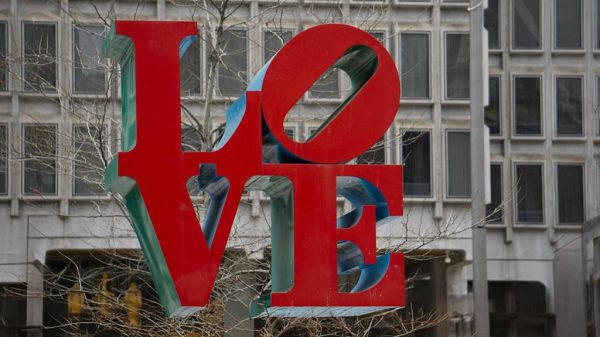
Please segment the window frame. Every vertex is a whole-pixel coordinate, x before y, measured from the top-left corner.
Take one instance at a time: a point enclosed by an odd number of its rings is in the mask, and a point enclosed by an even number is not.
[[[557,16],[558,12],[556,8],[556,4],[557,0],[552,0],[552,18],[553,22],[552,27],[552,37],[553,43],[552,48],[552,52],[563,53],[581,53],[585,52],[585,44],[586,46],[585,37],[585,23],[584,25],[585,17],[584,19],[585,11],[585,4],[583,0],[579,0],[581,9],[580,12],[580,37],[581,43],[580,47],[576,48],[570,48],[558,47],[557,42],[558,37],[557,33],[558,27],[557,20]]]
[[[600,140],[600,73],[594,73],[594,90],[595,88],[594,95],[594,105],[592,110],[592,114],[594,115],[595,124],[594,129],[594,136],[593,136],[596,140]]]
[[[12,131],[11,126],[11,122],[6,120],[0,120],[0,125],[4,125],[6,129],[6,149],[5,147],[6,153],[6,193],[0,193],[0,200],[11,200],[12,186],[13,185],[11,177],[12,170],[12,166],[10,162],[11,157],[12,157],[10,152]]]
[[[207,75],[207,48],[205,40],[206,39],[205,30],[199,26],[197,36],[199,39],[200,46],[199,49],[200,58],[199,62],[201,78],[200,79],[200,92],[188,95],[181,95],[181,87],[180,90],[180,98],[181,102],[195,101],[199,99],[203,99],[205,96],[206,86],[205,88],[205,83]],[[213,95],[217,100],[221,98],[219,96]],[[212,93],[216,93],[216,86]],[[179,59],[181,68],[181,56]],[[118,91],[120,95],[120,90],[118,90]]]
[[[514,29],[515,23],[515,15],[514,2],[520,0],[510,0],[509,8],[510,24],[509,29],[510,35],[509,39],[510,43],[509,48],[510,53],[521,54],[543,54],[545,49],[544,40],[545,40],[544,27],[544,3],[547,1],[541,0],[537,0],[539,4],[539,16],[540,44],[539,48],[532,49],[526,48],[515,48],[514,44],[516,30]]]
[[[403,139],[405,132],[417,132],[428,133],[429,137],[429,158],[430,188],[430,194],[427,196],[416,196],[404,194],[404,190],[403,192],[404,200],[407,202],[435,202],[435,191],[434,193],[435,185],[435,179],[433,166],[434,162],[433,147],[433,128],[420,127],[414,128],[403,128],[398,125],[398,130],[400,131],[400,135],[398,139],[399,144],[397,153],[399,158],[398,163],[404,167]]]
[[[585,89],[585,75],[580,75],[566,74],[568,75],[555,74],[553,77],[553,97],[554,99],[552,103],[553,107],[553,140],[582,140],[586,138],[586,127],[585,108],[586,104]],[[562,135],[558,134],[558,104],[557,100],[558,96],[557,93],[558,87],[557,83],[559,78],[570,79],[580,79],[581,88],[581,110],[580,114],[581,116],[581,129],[582,131],[580,135]]]
[[[405,34],[424,35],[423,34],[427,35],[428,45],[428,92],[428,98],[402,97],[402,104],[433,104],[432,75],[433,62],[432,45],[432,30],[417,30],[413,31],[409,30],[403,30],[399,28],[397,34],[396,49],[395,53],[396,59],[396,63],[400,77],[401,79],[402,73],[402,35]]]
[[[541,141],[545,140],[545,133],[546,135],[545,126],[544,101],[545,97],[544,92],[544,75],[540,74],[528,74],[526,73],[522,74],[511,74],[511,117],[512,121],[511,130],[511,140],[536,140]],[[518,134],[517,130],[516,91],[516,78],[539,78],[540,82],[540,134],[530,135]]]
[[[36,97],[42,96],[51,97],[58,97],[61,85],[61,81],[59,67],[59,54],[60,50],[59,45],[59,38],[60,40],[58,29],[59,24],[58,21],[52,21],[42,20],[38,21],[34,20],[20,20],[20,26],[21,30],[20,37],[21,47],[20,56],[22,60],[20,65],[21,75],[20,86],[19,91],[21,95],[24,95]],[[27,64],[24,60],[25,50],[25,26],[26,24],[54,25],[55,37],[54,41],[55,43],[55,86],[54,90],[37,92],[36,90],[31,90],[27,89],[27,85],[25,79],[25,69]]]
[[[8,60],[11,50],[11,45],[9,42],[10,34],[9,30],[12,30],[7,20],[0,20],[0,24],[5,26],[5,44],[6,56],[5,54],[6,60],[6,70],[5,68],[6,75],[5,90],[0,90],[0,96],[8,95],[12,94],[11,93],[12,76],[10,74],[10,64]]]
[[[502,52],[503,48],[503,39],[502,18],[503,18],[502,13],[503,5],[502,7],[503,0],[498,0],[498,7],[497,11],[498,15],[498,48],[490,48],[489,43],[488,41],[488,52],[497,53],[498,53]],[[488,3],[488,9],[489,7],[489,1]],[[485,12],[484,14],[484,19],[485,17]],[[485,20],[484,23],[485,25]]]
[[[90,26],[103,27],[102,23],[98,22],[87,22],[83,21],[81,22],[73,23],[71,29],[71,51],[72,55],[71,59],[70,76],[71,86],[70,84],[70,89],[72,96],[79,98],[100,98],[105,97],[103,93],[77,93],[75,86],[75,68],[76,64],[75,59],[76,50],[75,33],[76,29],[78,29],[78,26]],[[112,95],[110,88],[110,84],[109,77],[110,71],[104,71],[104,81],[106,92],[106,97],[109,97]],[[109,60],[106,60],[107,64],[107,68],[109,65]],[[119,92],[121,90],[116,90]],[[108,31],[105,32],[108,34]]]
[[[503,87],[504,89],[504,78],[502,74],[498,73],[492,73],[488,75],[488,79],[491,78],[498,78],[498,95],[499,93],[498,101],[498,105],[499,113],[498,111],[499,134],[490,134],[490,139],[503,139],[505,135],[505,127],[504,122],[505,120],[503,111],[504,109],[504,105],[503,98],[505,97]],[[484,121],[485,119],[485,106],[484,108]],[[489,83],[488,85],[488,91],[489,89]]]
[[[451,34],[456,35],[464,35],[469,36],[469,31],[453,30],[443,31],[443,56],[442,54],[443,62],[443,68],[442,72],[443,80],[443,86],[441,94],[443,104],[462,104],[466,105],[470,104],[471,98],[448,98],[447,96],[448,82],[447,84],[448,77],[447,50],[447,36]],[[470,87],[470,80],[469,85]],[[470,59],[469,62],[470,65]]]
[[[429,0],[424,2],[419,2],[403,0],[394,0],[393,5],[405,7],[432,7],[433,5],[433,0]]]
[[[267,59],[266,61],[265,44],[266,42],[265,35],[268,31],[269,32],[279,31],[288,32],[288,31],[292,33],[292,38],[294,38],[298,33],[295,28],[285,24],[281,24],[283,26],[277,29],[272,28],[262,25],[260,28],[260,47],[261,45],[260,52],[261,68],[266,65]]]
[[[554,207],[555,210],[553,215],[555,220],[554,223],[554,227],[558,229],[563,229],[580,231],[587,219],[587,201],[586,188],[587,184],[586,173],[586,166],[585,162],[577,161],[555,161],[553,167],[555,171],[554,173],[555,203],[556,207]],[[558,166],[577,166],[581,168],[582,178],[582,197],[583,203],[582,207],[583,217],[583,223],[560,223],[559,207],[558,207],[560,198],[559,194],[558,177]]]
[[[69,198],[76,200],[110,200],[110,191],[105,190],[104,194],[90,195],[80,195],[75,193],[75,165],[74,161],[71,161],[70,170],[70,178],[71,187],[69,193]],[[74,122],[70,124],[71,140],[71,147],[74,148],[75,139],[74,134],[74,130],[78,127],[85,126],[85,123]],[[110,135],[112,131],[109,124],[103,124],[104,129],[106,130],[106,134]],[[107,137],[107,142],[106,146],[108,151],[111,147],[111,137]],[[72,156],[75,157],[75,155]]]
[[[547,183],[546,174],[546,163],[542,161],[530,160],[531,161],[523,160],[514,160],[512,164],[512,192],[511,192],[513,203],[513,223],[515,228],[531,228],[548,229],[548,220],[546,202],[546,187]],[[542,189],[541,193],[542,201],[542,211],[543,221],[540,223],[533,223],[519,222],[518,217],[519,208],[518,203],[519,203],[518,196],[518,184],[517,167],[519,166],[540,166],[541,168]]]
[[[501,196],[502,218],[500,222],[487,222],[487,203],[486,206],[486,221],[485,226],[492,228],[505,228],[507,225],[507,206],[508,202],[506,198],[506,194],[504,188],[504,184],[506,180],[504,169],[504,162],[500,161],[490,160],[490,195],[491,193],[491,166],[500,166],[500,188]]]
[[[251,69],[250,58],[251,57],[250,52],[250,28],[244,25],[236,26],[238,25],[232,25],[225,27],[224,31],[245,31],[246,33],[246,86],[249,84],[249,78]],[[237,99],[240,95],[244,94],[246,87],[242,86],[242,92],[238,95],[223,95],[220,93],[219,74],[219,68],[220,64],[219,63],[215,69],[214,78],[215,79],[213,91],[213,97],[218,101],[222,101],[233,100]],[[208,51],[208,46],[201,47],[201,55],[204,59],[204,67],[203,71],[205,75],[205,78],[208,78]],[[203,87],[204,83],[202,81],[201,90],[203,93]],[[206,52],[202,53],[203,49],[206,49]]]
[[[61,200],[61,186],[62,182],[61,175],[58,171],[59,163],[58,155],[59,145],[59,140],[57,135],[55,143],[56,158],[55,160],[56,168],[54,173],[55,179],[55,192],[51,194],[28,194],[25,190],[25,161],[22,162],[20,166],[21,181],[21,187],[19,193],[21,199],[28,200]],[[59,134],[61,126],[60,123],[54,122],[42,122],[38,123],[32,122],[20,122],[21,136],[21,140],[20,148],[24,156],[25,154],[25,129],[28,127],[47,127],[51,126],[55,128],[55,132]]]
[[[449,127],[443,129],[444,138],[443,140],[444,162],[444,192],[444,196],[443,201],[450,203],[470,203],[472,199],[472,195],[468,197],[460,196],[449,196],[449,189],[450,175],[448,170],[449,168],[449,156],[448,158],[449,150],[448,152],[449,146],[448,137],[449,133],[454,132],[468,133],[470,138],[471,136],[470,129],[466,128],[461,128]],[[470,190],[468,194],[472,194],[472,185]],[[471,184],[471,182],[468,183]]]

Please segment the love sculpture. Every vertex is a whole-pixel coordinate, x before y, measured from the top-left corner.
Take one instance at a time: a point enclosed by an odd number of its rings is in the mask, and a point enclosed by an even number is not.
[[[300,316],[351,316],[391,307],[403,307],[405,302],[404,260],[402,253],[376,254],[376,225],[402,214],[402,165],[350,165],[344,164],[367,150],[381,138],[395,118],[400,99],[400,82],[395,64],[386,49],[371,35],[354,27],[338,24],[321,25],[298,34],[269,61],[249,84],[247,90],[226,112],[226,131],[213,152],[183,152],[181,147],[180,56],[197,33],[197,22],[116,21],[105,43],[104,54],[120,63],[122,75],[122,150],[106,169],[105,178],[106,186],[123,197],[165,311],[171,315],[186,315],[207,305],[244,187],[262,189],[271,197],[272,255],[272,292],[251,303],[251,315]],[[352,79],[352,92],[314,136],[305,143],[295,142],[284,133],[284,119],[292,108],[331,65],[345,71]],[[211,201],[205,220],[200,224],[187,188],[188,178],[195,176],[199,189],[210,195]],[[338,291],[338,275],[360,271],[357,285],[349,292]],[[354,210],[338,218],[336,212],[336,193],[352,202]],[[275,149],[274,155],[262,155],[266,148]]]

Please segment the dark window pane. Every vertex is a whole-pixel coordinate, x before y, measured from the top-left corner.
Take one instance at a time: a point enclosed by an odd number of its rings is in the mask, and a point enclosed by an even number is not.
[[[556,25],[555,29],[556,35],[556,47],[562,49],[580,49],[582,46],[581,17],[582,5],[581,0],[555,0],[555,19]]]
[[[515,78],[515,109],[516,135],[541,135],[541,81],[539,77],[529,78],[522,77],[520,78]]]
[[[52,24],[24,23],[23,40],[23,68],[24,90],[29,91],[56,91],[56,26]]]
[[[264,31],[264,63],[268,62],[275,54],[280,49],[292,38],[292,31],[288,30],[279,30],[275,31]]]
[[[197,95],[201,93],[201,40],[199,36],[186,38],[182,43],[180,51],[180,79],[181,95],[184,96]]]
[[[220,95],[225,96],[237,96],[242,94],[246,87],[247,75],[247,30],[227,30],[223,32],[223,42],[222,46],[223,50],[222,62],[218,67],[218,86]]]
[[[540,18],[540,4],[539,0],[513,0],[513,48],[518,49],[541,49]]]
[[[580,224],[584,222],[584,201],[583,168],[582,166],[573,166],[561,165],[557,167],[558,191],[558,206],[559,224]]]
[[[447,133],[447,160],[448,170],[447,174],[448,184],[448,197],[461,198],[469,198],[471,194],[470,157],[470,134],[467,132],[458,132],[454,131]]]
[[[0,336],[5,337],[18,337],[23,335],[23,331],[22,327],[26,325],[27,309],[27,304],[26,287],[21,284],[0,284]]]
[[[376,144],[372,146],[369,150],[357,157],[357,164],[385,164],[385,141],[382,137]]]
[[[103,94],[106,90],[105,65],[101,52],[104,39],[104,27],[100,26],[86,26],[78,25],[74,27],[74,67],[73,71],[74,93],[91,94]]]
[[[0,91],[7,91],[8,87],[7,84],[8,75],[7,74],[7,64],[8,66],[7,59],[7,40],[6,23],[0,23]]]
[[[446,34],[446,98],[451,99],[468,99],[470,95],[470,63],[469,34]]]
[[[597,49],[600,48],[600,0],[596,0],[595,4],[596,6],[596,19],[595,17],[596,23],[596,47]]]
[[[7,194],[8,192],[8,141],[7,124],[0,124],[0,194]]]
[[[542,314],[547,312],[546,303],[546,289],[543,284],[535,282],[516,282],[511,284],[511,291],[513,292],[514,304],[514,308],[513,312],[521,314]]]
[[[521,223],[544,223],[543,204],[543,174],[541,165],[518,165],[516,169],[517,183],[517,221]]]
[[[99,130],[94,126],[77,125],[73,129],[74,164],[73,167],[73,194],[80,196],[88,196],[101,195],[106,194],[103,187],[104,169],[104,164],[101,153],[102,149],[105,148],[106,134],[101,135]]]
[[[491,317],[490,320],[490,336],[493,337],[505,337],[510,336],[510,321],[507,319],[501,319],[493,317]]]
[[[489,77],[489,105],[485,109],[485,123],[489,128],[491,135],[500,135],[500,79],[497,77]]]
[[[491,184],[491,203],[486,206],[486,217],[488,223],[503,223],[503,212],[502,179],[502,169],[501,165],[494,164],[490,166]]]
[[[582,119],[582,82],[581,78],[556,78],[556,91],[557,134],[565,136],[579,136],[583,134]]]
[[[488,0],[488,7],[485,11],[484,25],[488,32],[488,47],[491,49],[500,49],[499,22],[499,0]]]
[[[404,167],[403,174],[403,186],[404,194],[408,196],[414,196],[425,197],[431,195],[431,179],[430,156],[430,136],[429,132],[422,132],[410,131],[403,134],[402,139],[402,154]]]
[[[38,125],[34,126],[25,126],[23,130],[24,134],[24,161],[23,165],[24,173],[24,183],[23,190],[24,194],[29,195],[56,194],[56,126],[48,125]]]
[[[420,98],[425,99],[429,98],[429,38],[428,34],[401,34],[401,68],[402,90],[402,97],[407,98]]]

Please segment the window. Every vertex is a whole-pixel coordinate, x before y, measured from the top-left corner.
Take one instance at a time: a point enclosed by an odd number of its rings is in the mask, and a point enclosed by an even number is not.
[[[247,75],[247,31],[238,29],[230,29],[223,32],[222,51],[222,62],[217,66],[218,78],[218,91],[221,96],[237,96],[242,94],[246,87]]]
[[[497,337],[541,336],[548,336],[551,319],[547,313],[546,294],[546,289],[543,284],[536,282],[514,282],[493,281],[489,282],[488,293],[490,313],[490,337]]]
[[[268,30],[264,32],[264,63],[268,62],[276,53],[278,51],[282,48],[284,44],[291,40],[293,33],[291,30]]]
[[[322,74],[320,78],[312,85],[308,92],[308,97],[318,99],[337,99],[341,98],[340,85],[340,69],[331,66],[326,72]]]
[[[597,128],[596,133],[597,136],[600,136],[600,77],[596,77],[596,100],[594,110],[594,115],[596,119]]]
[[[582,4],[581,0],[555,0],[555,47],[558,49],[582,49],[582,22],[581,18],[582,12]]]
[[[500,93],[500,77],[489,77],[489,105],[485,109],[485,124],[489,127],[490,135],[499,135],[501,134]]]
[[[595,7],[596,13],[595,17],[596,23],[595,21],[596,29],[596,40],[595,38],[596,44],[596,49],[600,49],[600,0],[596,0],[595,3],[596,9]]]
[[[6,23],[0,23],[0,91],[8,91],[8,77],[7,72],[8,68],[7,55],[7,32]]]
[[[450,198],[468,198],[471,196],[470,153],[470,134],[465,131],[447,131],[447,138],[447,196]]]
[[[101,151],[106,148],[107,132],[100,130],[95,126],[77,125],[73,127],[73,144],[74,154],[73,158],[74,162],[73,167],[73,195],[80,196],[93,196],[106,194],[103,188],[104,168],[104,161],[102,160]]]
[[[446,36],[446,89],[446,99],[469,99],[470,93],[470,62],[469,35],[462,33],[448,33]]]
[[[430,81],[429,66],[430,62],[429,41],[429,35],[426,33],[402,33],[400,37],[401,53],[401,61],[400,68],[402,83],[402,97],[412,99],[428,99],[430,96]]]
[[[23,284],[0,284],[0,336],[5,337],[15,337],[25,335],[24,328],[27,324],[26,316],[27,318],[27,287]]]
[[[557,135],[562,136],[579,136],[583,135],[583,129],[582,120],[583,116],[582,112],[583,108],[582,93],[582,78],[570,77],[564,78],[556,78],[556,119]]]
[[[500,8],[499,0],[488,0],[488,7],[485,11],[484,16],[484,25],[488,32],[488,45],[489,49],[500,49],[500,22],[499,18]]]
[[[180,49],[180,86],[181,96],[188,96],[199,95],[202,89],[201,74],[201,40],[200,36],[190,37],[185,38],[182,42]]]
[[[491,202],[486,207],[486,215],[487,223],[495,224],[499,224],[503,223],[503,204],[502,181],[502,166],[499,164],[493,164],[490,166],[491,184]]]
[[[85,94],[103,94],[106,90],[106,81],[103,60],[101,53],[104,37],[104,27],[95,25],[76,25],[74,28],[74,61],[73,78],[74,92]]]
[[[23,129],[23,152],[24,158],[23,167],[24,173],[23,184],[23,193],[26,195],[53,195],[57,194],[56,173],[57,164],[56,155],[56,135],[57,127],[54,125],[26,125]]]
[[[24,90],[29,92],[50,91],[56,91],[56,86],[57,67],[56,58],[56,25],[51,23],[25,23],[23,27],[23,68]]]
[[[513,49],[541,49],[541,35],[540,24],[541,20],[540,11],[540,0],[513,0],[513,25],[512,30],[513,40],[512,45]]]
[[[430,158],[431,154],[430,133],[421,131],[407,131],[402,136],[402,156],[404,168],[403,173],[403,188],[405,196],[424,197],[431,196],[431,175]]]
[[[517,223],[533,223],[540,224],[544,222],[543,205],[543,166],[539,164],[516,165],[516,167],[517,217]]]
[[[515,80],[514,92],[515,98],[515,134],[529,136],[542,134],[541,127],[541,77],[516,77]]]
[[[585,221],[584,217],[584,171],[582,165],[557,165],[557,172],[558,206],[558,224],[581,224]]]
[[[381,138],[376,144],[372,146],[369,150],[357,157],[356,164],[385,164],[385,147],[386,143],[384,138]]]
[[[7,124],[0,124],[0,195],[6,195],[8,192],[8,128]]]

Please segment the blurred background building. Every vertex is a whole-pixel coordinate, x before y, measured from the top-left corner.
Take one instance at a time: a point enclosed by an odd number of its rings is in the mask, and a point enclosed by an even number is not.
[[[110,282],[99,271],[106,262],[123,266],[122,270],[135,270],[139,244],[120,204],[102,189],[102,167],[119,149],[120,96],[118,69],[99,55],[111,19],[160,20],[198,20],[200,36],[182,57],[182,147],[187,150],[199,150],[219,137],[225,119],[223,110],[243,91],[247,82],[280,47],[296,33],[319,23],[340,22],[356,25],[381,40],[396,61],[402,80],[402,99],[396,120],[383,139],[354,162],[366,164],[404,164],[405,216],[378,229],[378,249],[401,249],[407,253],[408,308],[437,314],[439,319],[410,336],[472,336],[472,300],[469,118],[469,3],[464,0],[253,0],[228,2],[223,35],[213,35],[220,14],[203,1],[151,0],[0,0],[0,301],[0,337],[67,335],[60,327],[61,319],[85,311],[77,280],[82,279],[100,286],[95,304],[102,313],[102,298],[124,298],[135,310],[138,296],[148,303],[155,301],[148,276],[142,273],[108,274]],[[593,265],[597,254],[582,254],[582,224],[600,214],[600,121],[598,113],[600,94],[600,3],[594,0],[486,0],[485,22],[489,45],[481,50],[489,76],[489,106],[483,111],[489,131],[489,185],[491,201],[487,208],[487,259],[491,336],[508,337],[593,336],[599,296]],[[307,93],[285,120],[289,137],[305,142],[345,98],[351,84],[344,72],[331,68]],[[244,255],[249,262],[269,259],[269,199],[260,192],[245,193],[229,243],[231,252]],[[230,327],[248,316],[242,301],[225,302],[224,327]],[[262,322],[247,320],[242,328],[229,330],[230,336],[253,336]],[[211,108],[210,133],[202,132],[207,100]],[[204,199],[195,192],[193,179],[189,188],[202,213]],[[385,336],[388,326],[380,325],[373,336]],[[348,202],[339,198],[339,212],[348,211]],[[100,334],[98,327],[78,332],[84,335]],[[595,228],[593,220],[585,228]]]

